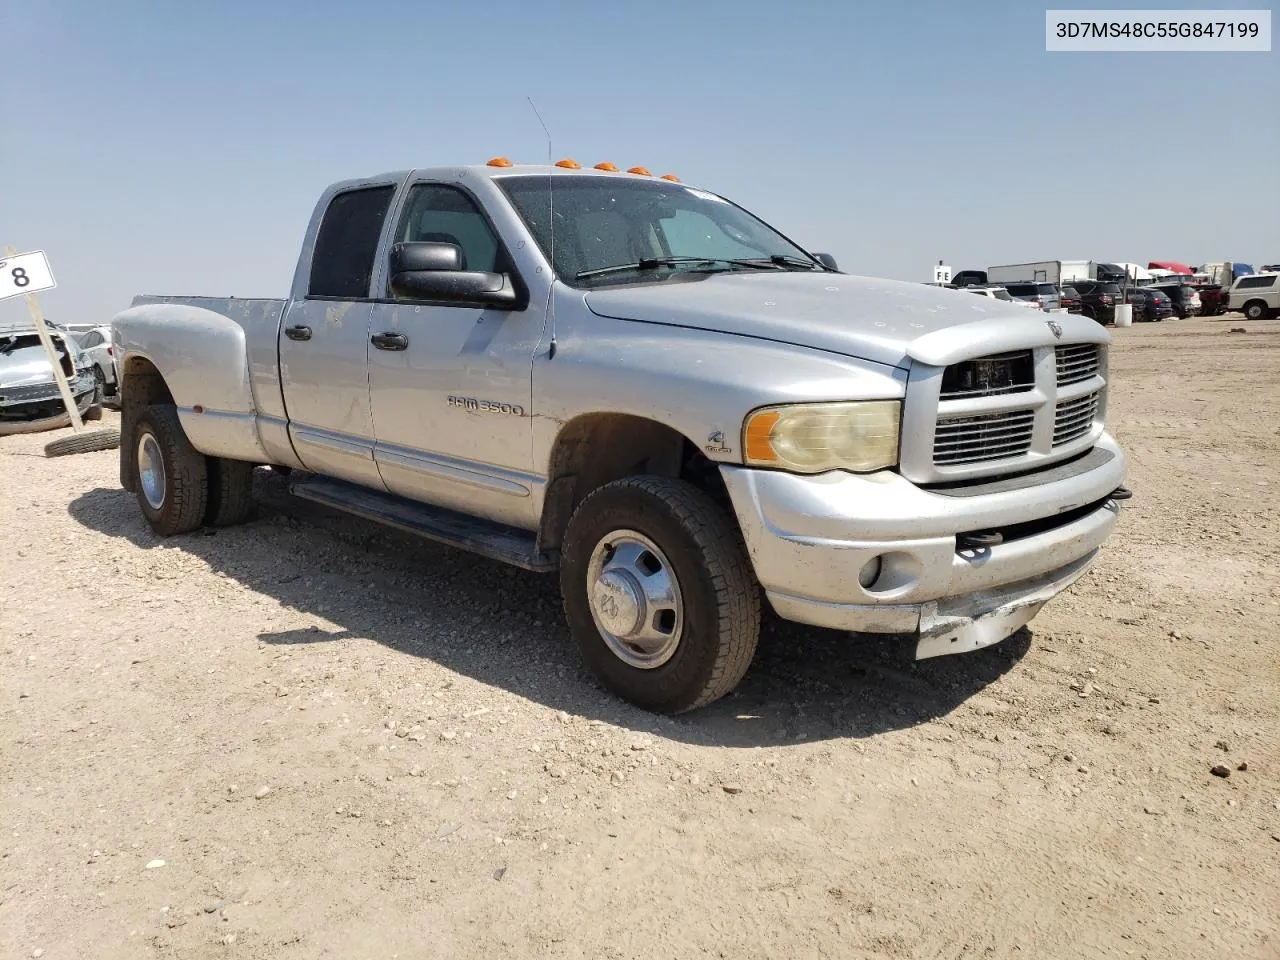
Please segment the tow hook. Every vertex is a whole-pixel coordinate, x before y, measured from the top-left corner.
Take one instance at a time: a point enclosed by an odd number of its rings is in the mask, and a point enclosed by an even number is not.
[[[1133,492],[1125,486],[1120,486],[1111,492],[1109,498],[1116,501],[1122,501],[1127,500],[1133,497]]]
[[[981,531],[977,532],[964,533],[957,536],[958,546],[962,549],[982,549],[994,547],[1003,543],[1003,534],[996,531]]]

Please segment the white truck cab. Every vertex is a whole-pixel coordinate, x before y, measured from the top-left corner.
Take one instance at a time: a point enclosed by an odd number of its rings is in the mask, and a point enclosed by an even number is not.
[[[1258,320],[1280,314],[1280,273],[1259,273],[1238,277],[1231,285],[1228,295],[1228,310],[1243,312],[1247,319]]]

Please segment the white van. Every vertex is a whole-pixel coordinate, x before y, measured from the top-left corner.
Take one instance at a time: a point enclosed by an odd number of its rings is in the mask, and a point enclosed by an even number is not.
[[[1228,309],[1232,311],[1242,311],[1248,320],[1257,320],[1280,314],[1280,273],[1263,273],[1241,276],[1235,280],[1229,291]]]

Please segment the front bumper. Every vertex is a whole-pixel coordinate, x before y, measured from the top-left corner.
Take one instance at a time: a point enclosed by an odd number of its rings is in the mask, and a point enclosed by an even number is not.
[[[917,659],[970,650],[998,642],[1035,617],[1044,604],[1084,575],[1116,523],[1119,507],[1110,494],[1123,484],[1127,460],[1115,441],[1104,433],[1091,453],[1076,461],[1029,475],[945,490],[920,488],[891,471],[861,476],[838,472],[812,477],[726,466],[723,475],[759,582],[779,616],[803,623],[857,632],[917,635]],[[960,545],[963,534],[1000,531],[1004,542],[983,548]]]
[[[32,422],[55,418],[66,413],[59,386],[55,380],[41,383],[6,387],[0,385],[0,421]],[[73,397],[79,406],[94,391],[95,383],[91,366],[77,371],[77,375],[67,382]]]

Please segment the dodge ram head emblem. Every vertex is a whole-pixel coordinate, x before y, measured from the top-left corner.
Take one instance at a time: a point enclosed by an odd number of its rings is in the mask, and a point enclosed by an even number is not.
[[[1062,326],[1053,320],[1048,320],[1047,323],[1051,331],[1057,340],[1062,338]]]

